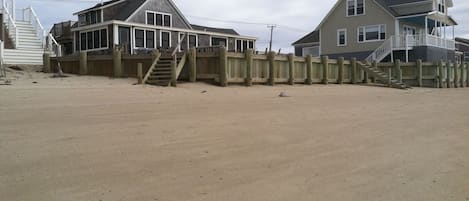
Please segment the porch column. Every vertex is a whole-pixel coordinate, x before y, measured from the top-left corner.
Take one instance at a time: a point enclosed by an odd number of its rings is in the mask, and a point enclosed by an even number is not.
[[[425,16],[425,36],[427,36],[429,32],[428,31],[428,16]]]
[[[444,47],[447,47],[447,39],[446,41],[447,37],[446,28],[448,26],[444,23],[443,22],[444,30]]]

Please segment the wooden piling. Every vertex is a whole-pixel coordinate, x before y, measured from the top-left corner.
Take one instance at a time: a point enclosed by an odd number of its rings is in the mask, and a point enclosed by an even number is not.
[[[322,56],[321,59],[322,67],[323,67],[322,84],[323,84],[327,85],[329,82],[328,78],[329,70],[329,60],[328,56]]]
[[[338,84],[343,84],[344,78],[344,57],[339,57],[338,60]]]
[[[447,88],[451,88],[451,64],[448,60],[446,63],[446,72],[447,70],[446,82]]]
[[[423,85],[423,80],[422,65],[422,60],[420,59],[418,59],[416,63],[417,65],[417,73],[418,87],[422,87]]]
[[[44,73],[51,73],[51,65],[50,54],[48,53],[44,53],[43,56],[43,69]],[[57,63],[58,61],[58,56],[57,58]]]
[[[195,48],[190,48],[188,53],[189,65],[189,81],[192,82],[196,82],[197,80],[197,52]]]
[[[455,88],[459,88],[460,87],[459,84],[460,83],[459,80],[459,67],[457,63],[455,61],[454,64],[454,69],[453,67],[454,71],[453,69],[454,73],[454,82],[453,84]]]
[[[87,73],[87,52],[80,52],[80,69],[79,71],[80,75],[86,75]]]
[[[268,83],[270,86],[274,86],[275,84],[275,52],[271,52],[268,54],[269,66],[269,74]]]
[[[351,80],[352,84],[356,84],[357,82],[357,59],[355,58],[351,58]]]
[[[227,59],[228,61],[227,55],[227,51],[225,47],[220,47],[219,50],[219,59],[220,65],[219,76],[220,86],[224,87],[228,86],[227,70],[228,64]]]
[[[396,59],[394,63],[394,66],[397,79],[399,83],[402,83],[402,77],[401,62],[399,59]]]
[[[464,63],[461,63],[460,66],[460,70],[459,79],[461,88],[464,88],[465,87],[464,72],[464,67],[465,69]]]
[[[253,60],[253,56],[254,52],[253,49],[248,49],[250,50],[247,50],[245,54],[246,54],[246,75],[245,82],[246,86],[252,86],[252,74]]]
[[[307,72],[305,83],[308,85],[312,85],[312,56],[310,55],[309,54],[306,58],[306,74]]]
[[[443,88],[444,86],[444,79],[445,79],[443,75],[444,75],[443,62],[443,60],[440,60],[438,63],[438,84],[439,88]]]
[[[176,73],[177,67],[177,62],[173,60],[172,62],[171,60],[171,78],[170,85],[173,87],[177,87],[177,77]]]
[[[290,54],[288,55],[289,69],[289,77],[288,84],[290,85],[294,85],[294,54]]]
[[[143,84],[143,65],[142,63],[138,63],[137,68],[137,74],[138,84]]]
[[[113,61],[114,77],[122,77],[122,51],[120,49],[116,48],[113,51]]]
[[[372,68],[377,69],[378,69],[378,63],[375,61],[373,61],[372,64]],[[376,83],[376,77],[372,76],[371,78],[371,82],[374,83]]]

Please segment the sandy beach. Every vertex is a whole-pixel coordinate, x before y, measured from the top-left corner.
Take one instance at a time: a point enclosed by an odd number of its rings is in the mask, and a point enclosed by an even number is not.
[[[136,79],[112,79],[104,77],[77,76],[51,79],[49,74],[30,72],[16,72],[12,85],[0,85],[0,200],[11,201],[239,201],[405,201],[469,201],[469,88],[451,89],[431,89],[419,88],[404,90],[354,85],[299,85],[255,86],[251,87],[231,86],[224,88],[202,83],[183,83],[174,88],[133,85]],[[290,97],[277,97],[283,91]]]

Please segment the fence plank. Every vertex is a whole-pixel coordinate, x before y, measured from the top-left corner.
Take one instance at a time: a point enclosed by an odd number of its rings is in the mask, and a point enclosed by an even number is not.
[[[322,78],[322,84],[326,84],[327,85],[329,81],[328,78],[329,63],[328,60],[329,60],[328,56],[322,56],[321,59],[322,67],[323,71]]]

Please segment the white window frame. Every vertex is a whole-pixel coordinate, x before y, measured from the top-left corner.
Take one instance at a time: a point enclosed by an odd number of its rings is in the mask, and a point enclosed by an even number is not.
[[[241,41],[241,49],[240,47],[241,52],[244,52],[250,49],[249,47],[249,43],[252,42],[253,42],[253,51],[255,48],[255,42],[253,40],[243,39],[235,39],[235,47],[234,49],[236,53],[238,50],[238,41]],[[245,51],[244,46],[244,42],[247,42],[247,48]]]
[[[169,27],[173,27],[173,17],[171,13],[167,13],[161,12],[151,11],[147,10],[146,12],[145,10],[145,23],[146,25],[150,25],[152,24],[148,24],[148,13],[152,13],[154,16],[154,24],[151,25],[154,26],[159,26],[161,25],[157,25],[157,19],[156,15],[158,14],[162,15],[162,23],[161,27],[167,27],[164,23],[164,19],[165,15],[170,17],[170,23]]]
[[[357,27],[357,42],[360,43],[377,42],[381,41],[385,41],[387,36],[388,36],[388,33],[386,24],[379,24],[377,25],[371,25],[361,26]],[[372,26],[377,26],[379,27],[378,36],[379,39],[375,40],[367,40],[366,37],[366,28],[369,27],[374,27]],[[360,28],[363,28],[364,32],[363,41],[360,41]],[[381,28],[383,26],[385,30],[385,35],[386,35],[384,39],[381,38],[381,33],[382,35]]]
[[[357,0],[353,0],[354,2],[354,15],[349,15],[348,10],[349,4],[349,0],[346,0],[345,5],[346,3],[346,17],[362,16],[366,14],[366,0],[363,0],[363,13],[361,14],[357,14],[358,8],[358,2]]]
[[[78,37],[79,35],[79,43],[80,51],[83,52],[88,52],[104,50],[109,49],[109,31],[108,27],[100,27],[102,28],[97,28],[91,29],[84,31],[80,31]],[[106,30],[106,38],[107,40],[106,47],[94,48],[90,49],[89,50],[87,40],[86,43],[86,50],[82,50],[81,47],[82,42],[81,38],[81,34],[84,33],[93,32],[97,30],[99,30],[100,44],[101,47],[101,38],[102,40],[101,34],[101,30]],[[94,45],[94,34],[91,35],[93,35],[92,42]],[[86,33],[85,35],[87,35]]]
[[[414,26],[407,25],[403,25],[403,30],[401,31],[403,31],[402,35],[405,36],[406,36],[406,29],[410,29],[409,30],[411,29],[415,31],[415,35],[414,33],[415,36],[418,32],[417,33],[417,28]]]
[[[168,33],[169,33],[169,47],[171,47],[172,43],[172,33],[173,32],[169,31],[160,30],[159,34],[160,32],[159,43],[159,47],[163,48],[162,43],[162,36],[163,32]]]
[[[347,33],[347,29],[345,28],[341,28],[343,29],[338,29],[337,32],[337,46],[341,47],[346,46],[347,46],[348,41],[347,43],[348,38]],[[345,43],[344,44],[340,44],[340,33],[343,32],[344,34],[345,41],[344,41]]]
[[[228,51],[229,47],[229,42],[228,37],[213,36],[210,36],[209,46],[212,46],[212,38],[216,38],[225,39],[226,43],[226,48]]]
[[[157,30],[151,29],[142,28],[138,27],[134,27],[136,28],[133,28],[132,35],[133,45],[131,46],[135,49],[156,49],[157,47],[156,38],[156,34]],[[135,31],[137,30],[143,30],[144,32],[144,47],[137,47],[136,44],[136,40]],[[147,43],[147,36],[146,31],[153,31],[154,39],[154,48],[148,48]]]
[[[440,13],[445,14],[446,14],[446,0],[437,0],[436,2],[436,6],[435,10]],[[441,4],[443,9],[441,12],[440,8],[440,6]]]

